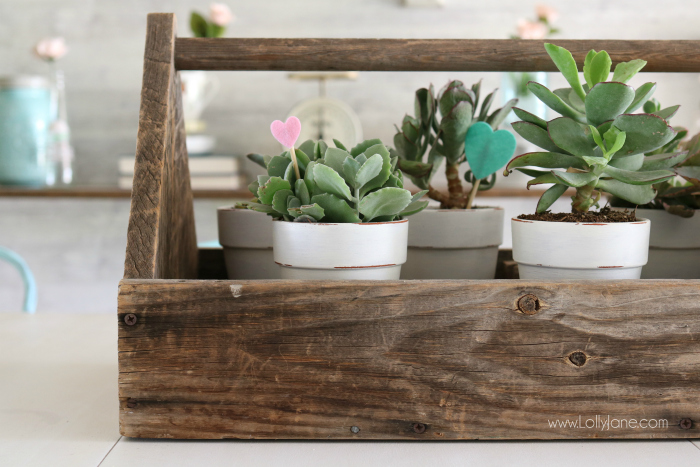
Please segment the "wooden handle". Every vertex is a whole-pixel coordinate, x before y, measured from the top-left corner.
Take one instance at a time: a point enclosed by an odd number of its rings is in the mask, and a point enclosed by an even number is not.
[[[246,38],[177,38],[174,64],[178,70],[268,70],[291,71],[547,71],[557,71],[542,45],[546,41],[535,40],[407,39],[268,39]],[[557,40],[550,41],[571,51],[581,70],[586,53],[591,49],[608,51],[615,63],[641,58],[648,61],[645,72],[700,72],[700,40]]]

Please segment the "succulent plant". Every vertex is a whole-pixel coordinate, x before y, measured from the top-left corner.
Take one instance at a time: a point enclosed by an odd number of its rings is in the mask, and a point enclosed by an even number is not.
[[[321,222],[352,223],[393,221],[420,211],[426,207],[429,202],[419,200],[427,191],[420,192],[413,196],[410,191],[403,188],[402,174],[396,167],[397,159],[390,156],[390,152],[378,139],[364,141],[348,151],[340,142],[335,141],[336,147],[328,147],[325,142],[308,140],[295,150],[301,178],[297,179],[289,150],[273,157],[250,154],[249,158],[267,169],[267,175],[262,175],[248,187],[256,198],[244,205],[249,209],[266,213],[277,219],[298,222]]]
[[[432,199],[440,202],[442,208],[471,208],[469,200],[475,193],[475,189],[483,190],[491,188],[495,179],[495,174],[488,183],[475,180],[470,171],[465,174],[465,180],[473,184],[471,196],[465,194],[459,175],[459,165],[465,162],[465,138],[468,130],[473,123],[481,121],[488,123],[495,131],[518,101],[513,99],[490,114],[488,113],[495,97],[495,90],[484,99],[478,112],[481,82],[477,83],[468,88],[460,81],[454,80],[448,82],[440,91],[436,98],[433,86],[419,89],[415,94],[415,117],[406,114],[394,138],[395,148],[392,152],[399,158],[398,167],[420,188],[428,191],[428,196]],[[431,181],[444,159],[446,164],[445,171],[448,184],[448,193],[444,194],[431,186]]]
[[[688,140],[682,141],[688,133],[687,129],[680,127],[674,127],[677,135],[668,144],[647,154],[646,160],[662,159],[667,160],[669,165],[673,163],[673,170],[678,177],[664,181],[653,186],[657,193],[656,198],[651,202],[639,207],[650,209],[664,209],[669,213],[683,217],[691,217],[695,214],[695,210],[700,209],[700,134],[696,135]],[[659,112],[661,108],[657,100],[651,99],[644,104],[644,111],[648,113]],[[614,207],[630,207],[630,203],[614,196],[611,203]]]
[[[612,80],[608,82],[612,61],[607,52],[591,50],[585,58],[583,69],[585,83],[581,83],[576,63],[570,52],[553,44],[545,44],[546,50],[571,87],[551,91],[535,81],[528,84],[530,91],[549,107],[563,116],[548,122],[521,109],[514,108],[514,112],[523,121],[512,123],[513,129],[524,138],[544,150],[515,157],[507,166],[503,175],[508,175],[514,168],[534,178],[526,185],[554,184],[543,193],[537,205],[537,213],[545,212],[569,187],[576,188],[576,193],[572,198],[572,211],[585,212],[598,203],[603,191],[635,205],[643,205],[653,200],[657,194],[652,186],[674,177],[675,173],[669,169],[678,163],[678,156],[671,154],[646,155],[665,147],[677,139],[677,132],[665,121],[677,111],[678,105],[645,113],[632,114],[650,99],[656,87],[656,83],[646,83],[635,89],[625,84],[645,66],[646,62],[641,60],[619,63],[615,67]],[[525,168],[531,166],[548,169],[544,171]]]

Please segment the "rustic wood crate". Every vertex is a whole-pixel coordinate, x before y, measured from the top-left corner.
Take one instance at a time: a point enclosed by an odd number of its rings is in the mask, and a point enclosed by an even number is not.
[[[694,438],[700,434],[700,281],[659,280],[534,282],[515,280],[469,281],[226,281],[221,250],[197,250],[188,170],[178,69],[233,70],[343,70],[442,71],[553,70],[540,41],[456,40],[242,39],[176,39],[174,15],[151,14],[148,22],[137,154],[124,276],[119,289],[119,386],[121,434],[132,437],[185,438],[412,439]],[[561,41],[580,62],[589,48],[609,50],[615,60],[648,59],[647,71],[700,72],[699,41]],[[513,273],[507,251],[501,254],[500,277]],[[560,426],[578,421],[597,420],[595,429]],[[662,420],[659,427],[642,429],[631,421]],[[599,429],[609,415],[614,423]]]

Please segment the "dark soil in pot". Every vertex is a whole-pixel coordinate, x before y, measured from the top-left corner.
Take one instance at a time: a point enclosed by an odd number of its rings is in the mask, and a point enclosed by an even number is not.
[[[589,212],[583,213],[579,212],[571,213],[552,213],[548,211],[538,214],[520,214],[517,219],[540,221],[578,223],[582,222],[587,223],[618,223],[633,222],[637,221],[636,212],[618,211],[611,210],[608,206],[597,212]]]

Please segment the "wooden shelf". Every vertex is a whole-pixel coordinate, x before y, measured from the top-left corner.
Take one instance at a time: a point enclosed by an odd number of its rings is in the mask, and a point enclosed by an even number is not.
[[[131,191],[112,186],[74,186],[63,188],[35,188],[0,186],[0,197],[33,197],[56,198],[131,198]],[[480,192],[478,198],[503,197],[540,197],[544,190],[513,188],[495,188],[491,190]],[[248,190],[193,190],[194,199],[248,199],[252,196]]]

